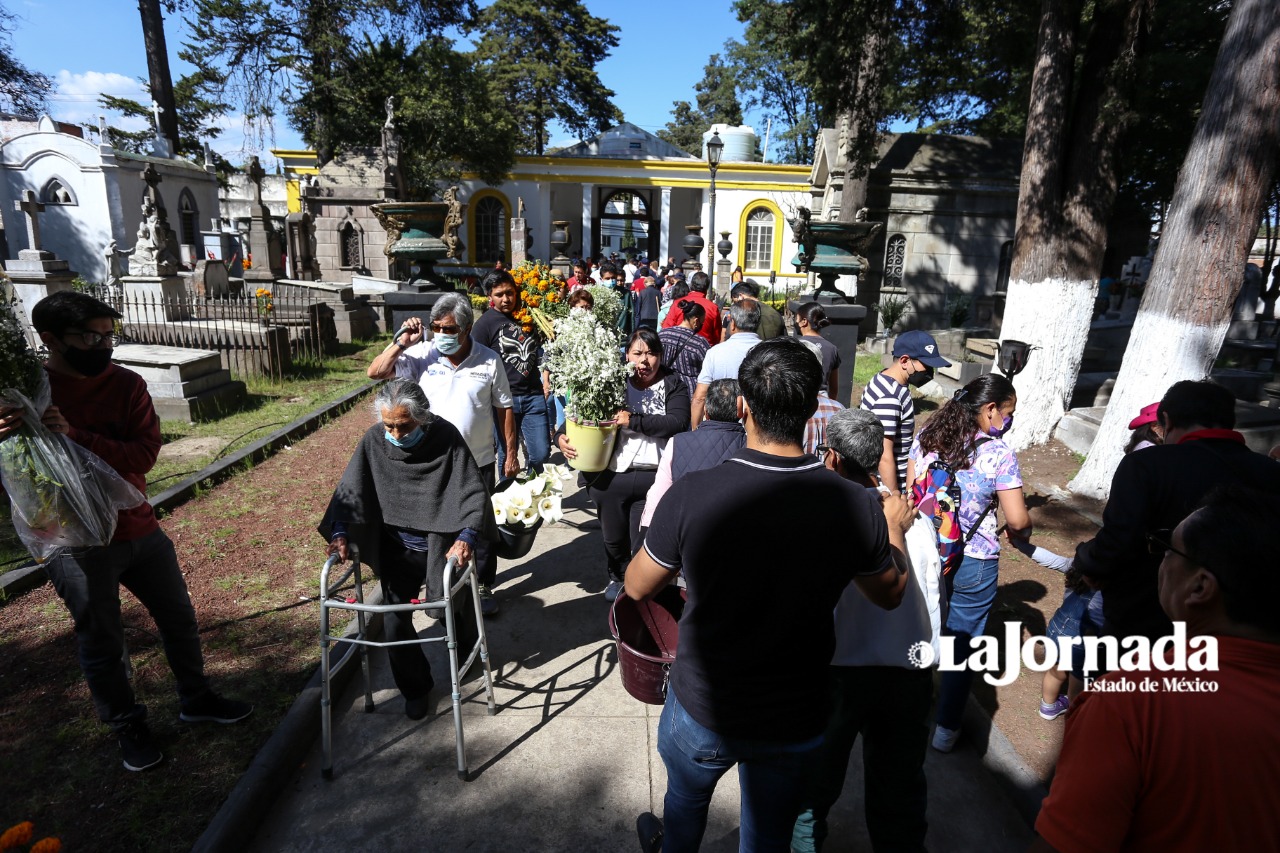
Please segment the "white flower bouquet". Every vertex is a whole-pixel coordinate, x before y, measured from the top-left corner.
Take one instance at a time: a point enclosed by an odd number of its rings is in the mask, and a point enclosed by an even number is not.
[[[554,321],[555,337],[546,347],[543,364],[548,371],[555,392],[566,396],[566,416],[580,423],[593,424],[610,422],[625,400],[625,384],[633,369],[620,355],[620,339],[612,326],[604,325],[598,314],[599,302],[596,315],[581,308],[574,308],[568,316]]]
[[[623,309],[623,303],[618,291],[612,285],[602,284],[593,284],[586,287],[587,291],[592,295],[594,301],[592,313],[600,324],[611,329],[617,328],[618,319]]]
[[[535,527],[542,521],[552,524],[562,519],[561,498],[563,491],[563,484],[574,476],[573,472],[565,466],[548,463],[543,465],[541,473],[534,475],[523,474],[500,492],[495,493],[491,499],[495,520],[498,525],[517,530]]]

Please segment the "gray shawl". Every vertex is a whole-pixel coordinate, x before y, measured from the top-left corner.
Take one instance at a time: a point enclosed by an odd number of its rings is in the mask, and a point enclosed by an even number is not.
[[[438,416],[422,426],[426,435],[412,449],[398,448],[385,439],[382,424],[375,424],[363,435],[333,495],[318,531],[329,541],[334,520],[348,524],[348,541],[358,544],[361,560],[379,574],[383,524],[424,533],[428,541],[428,596],[433,599],[443,597],[443,575],[447,553],[463,528],[472,528],[481,538],[494,539],[496,527],[480,471],[463,438],[454,426]]]

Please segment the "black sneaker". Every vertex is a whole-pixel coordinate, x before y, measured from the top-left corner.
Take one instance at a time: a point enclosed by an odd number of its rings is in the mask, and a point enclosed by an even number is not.
[[[479,584],[479,598],[481,606],[482,615],[486,617],[494,616],[499,612],[500,608],[499,604],[492,591],[487,585]]]
[[[210,691],[182,706],[179,717],[183,722],[215,722],[225,724],[236,723],[248,717],[253,712],[253,706],[248,703],[223,697],[212,691]]]
[[[604,592],[604,597],[606,601],[611,603],[615,601],[622,593],[624,589],[624,585],[622,581],[614,580],[610,580],[608,583]]]
[[[645,853],[658,853],[662,850],[664,831],[662,821],[649,811],[638,816],[636,824],[641,850]]]
[[[153,742],[151,731],[144,721],[138,720],[126,724],[116,731],[121,749],[124,769],[131,771],[143,771],[158,765],[163,759],[163,755]]]

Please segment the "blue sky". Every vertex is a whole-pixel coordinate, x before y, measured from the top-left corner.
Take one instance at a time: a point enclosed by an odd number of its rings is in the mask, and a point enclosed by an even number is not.
[[[54,78],[58,86],[51,104],[54,118],[96,126],[101,92],[148,101],[138,80],[148,76],[136,0],[8,0],[2,4],[18,17],[12,40],[13,53],[23,63]],[[709,55],[720,50],[726,38],[742,38],[743,28],[731,10],[731,0],[650,0],[641,4],[619,0],[585,0],[590,11],[621,27],[619,47],[597,67],[603,82],[615,91],[615,102],[628,120],[654,132],[669,121],[672,101],[694,99],[693,87],[701,78]],[[241,118],[226,116],[224,132],[213,146],[235,163],[248,153],[265,153],[266,147],[302,148],[301,138],[281,120],[262,148],[246,136]],[[174,79],[191,70],[175,56],[189,32],[180,15],[166,19],[166,36]],[[553,133],[553,145],[570,141],[568,135]],[[118,125],[140,130],[140,126],[113,121]],[[763,125],[756,130],[763,137]]]

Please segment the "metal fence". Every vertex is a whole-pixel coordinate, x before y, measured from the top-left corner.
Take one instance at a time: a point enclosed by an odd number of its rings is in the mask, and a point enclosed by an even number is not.
[[[316,365],[339,350],[333,310],[319,295],[295,288],[281,288],[267,296],[234,291],[215,296],[201,295],[186,281],[181,288],[157,284],[154,291],[134,284],[127,290],[107,285],[94,286],[89,292],[121,313],[119,343],[142,344],[218,351],[224,367],[239,379],[259,377],[280,381],[303,366]]]

